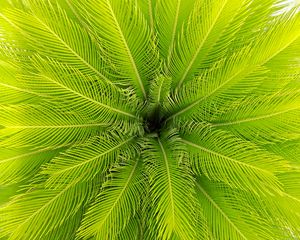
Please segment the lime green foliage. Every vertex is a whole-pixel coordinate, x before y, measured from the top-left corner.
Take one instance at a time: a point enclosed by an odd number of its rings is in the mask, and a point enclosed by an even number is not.
[[[300,239],[300,7],[286,7],[287,2],[272,0],[22,0],[2,2],[0,18],[0,239],[21,240],[53,240],[92,239],[99,240],[170,239],[175,240]]]

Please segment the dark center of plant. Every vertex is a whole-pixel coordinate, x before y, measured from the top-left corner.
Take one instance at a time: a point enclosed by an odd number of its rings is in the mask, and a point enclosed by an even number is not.
[[[159,134],[161,131],[164,125],[165,119],[160,113],[158,109],[156,109],[153,113],[146,117],[146,118],[144,121],[144,129],[146,133],[155,133]]]

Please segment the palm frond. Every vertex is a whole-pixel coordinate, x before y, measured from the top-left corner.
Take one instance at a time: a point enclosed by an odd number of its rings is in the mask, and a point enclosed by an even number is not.
[[[263,143],[267,143],[294,139],[299,137],[299,125],[298,121],[300,116],[300,109],[299,104],[300,102],[298,89],[297,91],[278,93],[261,97],[251,97],[245,99],[235,106],[235,110],[228,110],[225,117],[225,113],[224,113],[212,120],[212,126],[228,130],[247,139],[254,138],[253,142]],[[268,128],[268,132],[266,132],[266,125]]]
[[[165,1],[161,0],[157,0],[155,7],[155,19],[156,29],[158,33],[158,41],[160,52],[162,56],[166,62],[166,74],[168,71],[169,65],[173,55],[174,54],[175,44],[177,41],[179,35],[184,27],[183,23],[187,20],[190,13],[194,6],[197,1],[188,1],[190,0],[183,1],[179,0],[171,1],[172,0]]]
[[[193,129],[190,134],[186,134],[182,136],[182,140],[187,146],[189,150],[191,164],[198,175],[204,175],[210,179],[216,181],[223,182],[234,188],[239,188],[256,193],[262,192],[278,192],[282,191],[282,187],[275,175],[276,171],[285,170],[289,169],[289,164],[281,158],[266,151],[265,151],[249,141],[245,141],[227,133],[226,132],[209,128],[201,128],[201,126]],[[238,174],[242,172],[244,174]]]
[[[148,91],[147,81],[154,77],[157,69],[158,59],[151,35],[151,33],[146,21],[139,8],[136,6],[135,1],[126,1],[126,4],[120,4],[120,1],[115,1],[107,0],[99,2],[99,1],[90,0],[83,3],[75,2],[73,4],[76,8],[78,12],[84,19],[98,41],[100,41],[104,49],[104,53],[107,57],[113,63],[117,70],[118,78],[123,80],[128,85],[129,82],[135,88],[137,95],[145,99]],[[87,13],[84,9],[94,9]]]
[[[170,78],[163,75],[159,76],[151,82],[149,93],[148,102],[146,107],[144,111],[145,111],[145,115],[150,117],[153,116],[159,115],[159,111],[164,111],[164,104],[167,100],[168,96],[170,92],[171,80],[171,78]]]
[[[257,68],[255,73],[248,76],[242,82],[239,78],[233,79],[225,85],[223,81],[235,71],[235,67],[240,68],[245,67],[247,63],[243,62],[243,59],[249,56],[250,47],[247,47],[224,59],[221,59],[214,64],[211,69],[204,70],[199,76],[181,86],[180,90],[171,93],[168,100],[165,105],[166,111],[169,116],[168,120],[179,118],[181,115],[188,119],[192,118],[196,115],[205,114],[211,111],[215,112],[217,108],[219,111],[219,105],[223,104],[230,100],[232,102],[238,98],[250,93],[261,84],[264,79],[264,76],[260,77],[268,70],[262,67]],[[204,107],[207,111],[201,111]],[[218,92],[219,88],[223,91]]]
[[[30,1],[30,7],[31,13],[16,9],[8,11],[4,14],[0,14],[3,18],[10,23],[9,32],[14,27],[13,35],[14,39],[26,38],[26,42],[22,41],[20,48],[25,44],[26,49],[28,44],[27,52],[38,53],[45,57],[50,57],[56,60],[77,68],[84,74],[97,76],[102,80],[108,82],[113,82],[108,78],[103,71],[103,62],[101,61],[100,52],[84,29],[70,19],[67,15],[58,5],[54,5],[47,1]],[[64,31],[67,26],[68,32]]]
[[[77,70],[54,61],[44,61],[38,57],[34,61],[35,68],[40,72],[38,73],[27,74],[29,75],[22,78],[26,85],[36,92],[45,94],[46,91],[49,96],[53,98],[52,102],[62,101],[59,97],[64,96],[64,101],[70,109],[75,108],[79,112],[83,111],[87,115],[99,115],[98,119],[101,121],[105,121],[105,119],[114,119],[113,115],[128,118],[136,119],[138,117],[133,113],[132,108],[138,108],[138,102],[134,97],[128,98],[127,97],[124,91],[121,91],[117,88],[98,81],[92,77],[86,77]],[[132,102],[133,106],[129,106]],[[113,95],[116,97],[109,97]],[[80,98],[82,102],[78,101]],[[88,113],[86,112],[88,108]]]
[[[209,181],[206,177],[201,177],[197,179],[196,186],[197,199],[203,210],[203,214],[207,218],[209,231],[211,232],[214,239],[222,239],[226,238],[235,239],[273,239],[284,233],[282,229],[275,229],[279,227],[274,224],[275,216],[269,215],[268,212],[263,212],[263,207],[268,208],[268,206],[261,202],[259,198],[255,198],[255,196],[250,196],[246,193],[228,188],[228,186]],[[270,210],[274,210],[270,206]],[[286,234],[287,237],[290,234]]]
[[[63,144],[68,144],[80,141],[83,141],[90,137],[95,135],[109,126],[108,123],[100,123],[92,119],[86,119],[78,115],[60,111],[54,108],[53,110],[45,107],[28,105],[24,106],[4,106],[0,108],[2,114],[0,117],[0,126],[3,126],[0,130],[0,146],[3,147],[11,147],[9,148],[30,146],[32,147],[55,146]]]
[[[108,132],[97,136],[91,139],[83,145],[76,146],[55,157],[50,163],[46,165],[42,171],[42,174],[48,175],[48,179],[45,184],[54,187],[67,184],[71,185],[78,180],[84,181],[93,179],[96,175],[104,172],[115,163],[121,162],[121,157],[131,156],[135,151],[135,145],[133,142],[136,136],[130,137],[125,137],[115,132]]]
[[[70,185],[55,189],[44,189],[38,186],[31,187],[27,193],[24,193],[14,198],[10,203],[1,209],[1,226],[6,225],[1,232],[1,237],[5,236],[9,234],[11,239],[35,239],[42,238],[50,231],[58,227],[79,211],[82,204],[86,203],[94,194],[93,184],[85,182],[76,183],[78,184]],[[38,228],[31,228],[34,224]]]
[[[126,163],[111,169],[110,173],[107,177],[108,179],[102,186],[103,189],[97,197],[95,203],[88,209],[78,233],[78,238],[83,239],[88,239],[92,236],[96,236],[97,239],[107,239],[109,238],[114,239],[120,233],[134,216],[139,205],[139,198],[142,194],[143,183],[143,179],[141,179],[141,160],[138,159],[134,162],[129,162],[130,160]],[[131,230],[135,231],[136,228],[131,228]]]
[[[48,162],[60,153],[65,150],[73,144],[63,144],[58,146],[46,147],[37,149],[27,148],[5,148],[1,149],[0,154],[0,169],[1,173],[0,180],[0,185],[4,186],[7,185],[11,185],[17,182],[22,182],[31,178],[40,171],[40,167],[44,164]]]
[[[149,98],[151,103],[155,105],[158,105],[162,103],[160,102],[165,102],[166,99],[169,94],[171,82],[171,78],[160,75],[162,76],[158,76],[152,83],[150,87],[150,91]]]
[[[180,143],[178,138],[173,131],[155,139],[148,139],[146,143],[146,148],[144,155],[149,167],[149,174],[151,189],[152,206],[151,217],[155,219],[158,230],[158,237],[162,239],[178,238],[181,239],[192,239],[195,235],[193,223],[187,219],[193,219],[193,184],[194,180],[189,174],[189,169],[185,166],[183,166],[184,149]]]
[[[178,45],[175,51],[173,59],[171,58],[170,73],[174,80],[173,86],[177,87],[181,86],[183,82],[191,78],[196,72],[197,67],[199,67],[206,55],[208,50],[215,44],[220,36],[219,32],[222,32],[232,20],[236,14],[238,14],[241,7],[248,2],[235,1],[234,3],[225,0],[215,2],[207,1],[196,1],[195,6],[189,18],[189,21],[184,31],[182,31]]]
[[[292,11],[281,16],[273,22],[271,27],[269,26],[272,30],[264,32],[260,38],[262,39],[256,45],[248,46],[229,57],[224,63],[223,67],[220,68],[212,67],[212,75],[216,74],[216,81],[211,81],[205,95],[199,95],[197,98],[193,97],[189,103],[185,103],[181,108],[181,109],[173,113],[169,118],[170,119],[174,118],[194,109],[208,99],[214,98],[224,91],[226,89],[242,80],[251,74],[264,68],[264,65],[273,59],[296,41],[300,35],[299,27],[300,21],[300,15]],[[178,93],[175,92],[174,98],[177,98]],[[265,54],[258,54],[258,52],[262,52]],[[273,40],[277,38],[277,41]],[[278,42],[280,44],[274,44]]]

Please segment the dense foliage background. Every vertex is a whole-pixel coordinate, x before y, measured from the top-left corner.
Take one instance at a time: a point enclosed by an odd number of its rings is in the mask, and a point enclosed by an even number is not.
[[[299,6],[291,1],[259,0],[37,0],[1,1],[0,23],[0,238],[17,240],[120,239],[176,239],[231,239],[300,239],[300,19]]]

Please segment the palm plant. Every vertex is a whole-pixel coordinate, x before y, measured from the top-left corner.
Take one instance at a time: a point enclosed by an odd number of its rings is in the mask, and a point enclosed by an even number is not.
[[[2,197],[0,220],[0,238],[19,240],[118,239],[184,239],[300,239],[300,54],[300,14],[296,7],[283,12],[284,2],[273,0],[89,0],[83,1],[59,0],[10,1],[10,7],[0,11],[0,190],[10,196]]]

